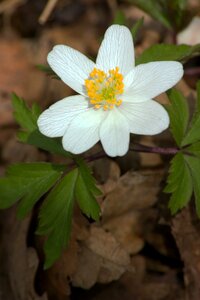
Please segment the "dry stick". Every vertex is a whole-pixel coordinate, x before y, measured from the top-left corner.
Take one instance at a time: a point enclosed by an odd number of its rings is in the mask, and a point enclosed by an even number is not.
[[[48,2],[45,7],[39,18],[38,22],[42,25],[45,24],[49,17],[56,5],[58,1],[59,0],[48,0]]]
[[[6,0],[0,3],[0,13],[3,13],[12,9],[13,9],[20,4],[24,3],[27,0]]]

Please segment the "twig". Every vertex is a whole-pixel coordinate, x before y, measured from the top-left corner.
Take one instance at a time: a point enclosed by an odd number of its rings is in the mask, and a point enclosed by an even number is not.
[[[50,15],[54,9],[58,1],[59,0],[48,0],[48,1],[43,11],[40,16],[38,21],[41,25],[45,24],[48,19]]]
[[[27,1],[25,0],[6,0],[0,3],[0,13],[3,13],[15,8],[17,6],[20,4],[24,3],[25,2]]]

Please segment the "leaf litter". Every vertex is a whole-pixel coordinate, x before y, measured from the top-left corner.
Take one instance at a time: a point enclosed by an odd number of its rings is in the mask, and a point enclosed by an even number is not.
[[[35,223],[38,208],[24,221],[18,221],[15,216],[16,207],[1,213],[0,236],[2,248],[0,256],[2,262],[0,273],[3,279],[0,285],[0,294],[4,298],[24,300],[70,299],[92,299],[96,300],[107,299],[146,299],[150,300],[167,299],[199,299],[199,234],[199,221],[194,218],[194,212],[192,206],[184,210],[171,220],[166,203],[166,196],[160,192],[166,172],[166,163],[157,155],[149,157],[147,153],[133,156],[130,152],[131,171],[128,164],[122,160],[100,160],[92,164],[94,173],[101,187],[104,196],[98,200],[102,210],[101,222],[93,223],[84,217],[75,209],[72,234],[69,246],[51,269],[44,272],[41,268],[43,260],[42,246],[45,240],[34,236]],[[16,127],[12,115],[12,110],[9,95],[13,90],[31,101],[37,101],[44,107],[50,104],[55,95],[59,99],[71,94],[71,90],[57,81],[46,77],[35,68],[36,63],[45,63],[46,54],[54,44],[68,42],[72,46],[84,52],[94,56],[98,46],[100,36],[108,22],[105,12],[108,8],[100,1],[88,1],[79,1],[85,4],[86,11],[75,24],[71,20],[66,27],[60,27],[58,11],[56,26],[52,26],[52,19],[41,29],[37,28],[33,38],[31,30],[32,24],[27,29],[28,38],[24,39],[23,34],[13,21],[10,31],[6,37],[1,34],[1,67],[2,65],[0,92],[0,123],[1,129],[0,138],[2,173],[4,169],[10,162],[23,161],[36,161],[44,159],[58,162],[54,155],[47,155],[42,152],[15,142]],[[149,16],[144,22],[145,26],[138,38],[139,42],[136,50],[139,54],[145,49],[163,39],[163,28],[159,27]],[[181,91],[190,96],[189,106],[192,107],[194,91],[183,81],[178,85]],[[143,13],[139,10],[131,7],[134,13],[124,4],[124,10],[129,17],[140,18]],[[166,133],[163,137],[150,138],[144,142],[148,144],[170,141],[170,136]],[[21,15],[22,11],[15,8],[16,17]],[[72,10],[75,19],[78,13]],[[12,32],[14,39],[9,37]],[[170,41],[170,35],[165,37]],[[30,7],[26,5],[26,11]],[[99,150],[98,145],[95,150]]]

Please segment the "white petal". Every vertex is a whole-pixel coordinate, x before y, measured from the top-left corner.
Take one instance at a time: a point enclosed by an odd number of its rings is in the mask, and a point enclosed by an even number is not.
[[[129,128],[128,124],[125,117],[116,109],[112,109],[114,110],[110,111],[107,117],[103,122],[100,128],[100,139],[102,143],[104,149],[107,154],[112,157],[118,156],[122,156],[126,154],[128,150],[130,137]]]
[[[48,55],[47,59],[50,66],[61,79],[69,86],[74,90],[80,94],[84,95],[84,80],[88,78],[89,74],[96,65],[84,55],[78,51],[64,45],[56,45],[53,49]]]
[[[79,95],[75,96],[73,96],[65,98],[57,102],[51,106],[40,115],[38,121],[37,121],[40,132],[45,135],[49,137],[58,137],[63,136],[65,131],[71,120],[79,114],[86,110],[88,106],[88,102],[83,96]]]
[[[157,96],[172,87],[182,78],[183,74],[183,66],[179,62],[169,61],[164,61],[162,62],[152,62],[144,64],[137,66],[124,78],[125,90],[124,95],[128,98],[134,102],[141,102],[136,99],[151,99]]]
[[[71,122],[64,135],[62,141],[64,149],[70,152],[75,154],[79,154],[84,152],[86,151],[96,144],[99,140],[99,128],[101,123],[103,119],[106,115],[104,111],[102,110],[95,110],[92,108],[79,115]]]
[[[160,104],[155,101],[151,100],[148,101],[140,103],[125,103],[123,102],[119,109],[124,115],[126,118],[129,124],[130,132],[133,133],[143,135],[154,135],[160,133],[166,129],[169,125],[169,118],[168,114],[164,108]]]
[[[132,35],[127,27],[118,25],[111,25],[106,32],[98,53],[97,59],[96,63],[98,67],[106,72],[111,69],[113,69],[118,66],[121,73],[125,76],[134,66],[134,51]]]

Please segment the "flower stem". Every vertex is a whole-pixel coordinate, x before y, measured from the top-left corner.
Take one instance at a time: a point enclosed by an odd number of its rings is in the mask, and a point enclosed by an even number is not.
[[[131,145],[130,148],[131,151],[139,152],[152,153],[156,153],[166,155],[175,155],[178,151],[179,153],[179,148],[175,147],[175,148],[168,147],[170,148],[154,147],[138,144],[133,144],[135,145]]]
[[[176,147],[174,148],[169,147],[167,148],[157,147],[153,147],[140,144],[133,144],[135,145],[131,145],[129,149],[130,151],[150,153],[154,153],[166,155],[174,155],[179,152],[180,149]],[[84,158],[88,162],[92,162],[92,161],[107,157],[106,153],[102,151],[99,152],[93,155]]]
[[[175,147],[176,148],[170,148],[172,147],[167,148],[157,147],[153,147],[140,144],[133,144],[135,145],[131,145],[129,149],[130,151],[148,153],[154,153],[166,155],[174,155],[180,151],[180,149]],[[89,163],[90,162],[103,158],[107,157],[106,153],[103,150],[92,155],[84,157],[85,161]],[[68,167],[72,167],[76,166],[76,162],[74,160],[72,163],[68,165]]]

